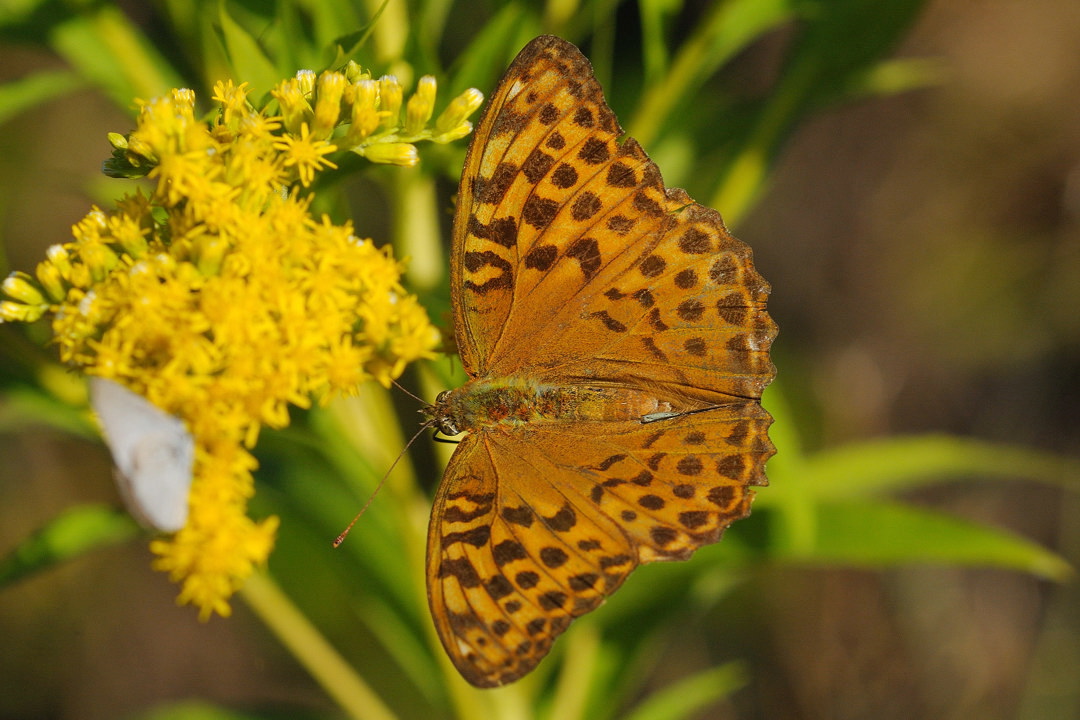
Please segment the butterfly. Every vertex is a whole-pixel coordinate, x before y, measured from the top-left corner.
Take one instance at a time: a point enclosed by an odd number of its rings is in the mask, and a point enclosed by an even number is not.
[[[435,498],[428,534],[426,572],[430,608],[442,645],[463,677],[478,688],[511,683],[534,668],[573,619],[596,608],[642,563],[687,558],[749,512],[755,485],[765,485],[764,463],[775,451],[766,433],[772,420],[758,400],[775,373],[768,351],[778,329],[764,309],[771,288],[753,267],[751,249],[728,234],[718,212],[695,203],[682,189],[666,189],[659,170],[635,140],[624,137],[586,58],[575,46],[555,36],[541,36],[530,42],[510,65],[486,107],[469,149],[460,183],[451,252],[451,282],[455,337],[468,382],[441,394],[426,414],[443,434],[469,433],[457,446]]]
[[[93,376],[90,380],[91,404],[100,421],[116,467],[115,477],[123,499],[131,514],[143,524],[164,532],[177,532],[186,524],[188,512],[188,496],[191,484],[195,450],[194,439],[181,420],[166,413],[135,392],[114,381]]]

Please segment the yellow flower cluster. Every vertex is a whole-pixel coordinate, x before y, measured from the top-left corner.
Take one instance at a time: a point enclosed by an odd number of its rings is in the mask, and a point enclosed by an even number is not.
[[[466,117],[480,104],[475,90],[453,101],[431,130],[426,130],[434,100],[434,82],[426,80],[401,113],[402,91],[393,79],[370,80],[351,67],[344,73],[300,74],[276,87],[277,116],[251,107],[244,86],[218,83],[214,97],[221,107],[213,123],[195,119],[193,93],[182,89],[142,105],[136,129],[128,136],[110,135],[115,151],[106,173],[122,176],[147,175],[157,182],[149,198],[140,192],[123,199],[111,213],[95,209],[74,227],[74,241],[52,247],[33,277],[18,272],[3,282],[0,321],[32,321],[49,313],[61,359],[89,374],[117,380],[184,422],[196,441],[196,454],[187,525],[173,536],[154,540],[155,566],[183,585],[179,600],[199,607],[201,617],[230,614],[228,599],[272,549],[278,519],[255,521],[245,516],[256,462],[250,452],[262,425],[279,428],[289,423],[288,408],[352,393],[369,378],[388,385],[411,360],[431,355],[439,337],[420,304],[400,287],[400,266],[387,251],[354,236],[351,226],[314,218],[298,186],[309,186],[318,172],[335,166],[326,156],[342,145],[375,160],[410,163],[401,147],[419,139],[446,141],[469,133]]]

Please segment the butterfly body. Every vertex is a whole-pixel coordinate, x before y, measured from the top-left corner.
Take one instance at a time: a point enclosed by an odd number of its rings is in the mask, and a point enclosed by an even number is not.
[[[605,422],[640,421],[654,413],[676,412],[677,403],[659,399],[647,390],[624,387],[609,387],[566,384],[560,385],[524,377],[513,377],[488,380],[474,380],[455,390],[444,393],[428,413],[446,434],[453,435],[466,431],[480,432],[520,428],[529,423],[559,423],[581,421],[600,421]]]
[[[439,636],[456,669],[475,686],[492,687],[516,680],[536,666],[571,620],[597,607],[643,562],[685,559],[749,512],[755,485],[765,485],[764,463],[775,451],[766,433],[772,420],[758,400],[775,373],[768,351],[777,329],[764,308],[770,287],[753,267],[751,250],[728,233],[718,213],[693,201],[683,190],[666,188],[659,170],[634,140],[625,138],[583,54],[560,38],[545,36],[529,42],[506,72],[477,127],[461,179],[450,261],[455,334],[468,383],[443,394],[426,414],[445,434],[467,433],[454,452],[436,496],[428,537],[427,572],[429,603]]]

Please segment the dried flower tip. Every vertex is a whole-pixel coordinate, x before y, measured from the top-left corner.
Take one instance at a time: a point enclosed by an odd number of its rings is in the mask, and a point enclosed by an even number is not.
[[[374,110],[377,110],[379,105],[379,83],[369,78],[363,78],[354,82],[347,87],[345,91],[345,101],[355,107],[360,106]]]
[[[185,109],[193,109],[195,102],[195,94],[193,90],[188,88],[178,88],[172,90],[172,98],[177,108]]]
[[[62,278],[66,279],[70,278],[71,272],[71,258],[66,248],[63,245],[55,244],[46,249],[46,255],[47,261],[57,268]]]

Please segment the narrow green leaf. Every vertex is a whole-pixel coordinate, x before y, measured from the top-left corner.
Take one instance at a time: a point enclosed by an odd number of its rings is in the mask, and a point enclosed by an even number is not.
[[[627,124],[630,134],[644,146],[649,147],[657,136],[674,109],[695,93],[709,76],[720,66],[762,34],[788,20],[793,14],[790,0],[740,0],[717,4],[677,53],[665,77],[650,86],[641,100],[633,117]]]
[[[397,716],[385,703],[381,696],[344,659],[328,640],[299,609],[267,573],[256,573],[247,579],[241,593],[248,606],[306,670],[350,717],[374,720],[394,720]]]
[[[951,480],[968,479],[1025,479],[1080,490],[1080,462],[1063,457],[1023,448],[1002,446],[976,440],[938,435],[868,441],[822,452],[805,459],[798,470],[806,486],[815,497],[836,499],[873,495],[891,491],[906,490]],[[783,494],[781,482],[774,490]],[[773,501],[763,497],[764,505]]]
[[[747,684],[748,680],[746,669],[739,663],[730,663],[703,671],[671,685],[651,695],[628,716],[625,720],[679,720],[690,717],[696,712],[725,697]]]
[[[134,521],[125,513],[104,505],[84,505],[72,508],[64,512],[24,540],[8,555],[0,561],[0,586],[6,586],[31,575],[100,548],[121,543],[138,535],[140,531]]]
[[[860,76],[856,77],[849,87],[848,94],[854,97],[889,96],[918,89],[941,85],[945,82],[948,76],[948,69],[942,61],[931,58],[898,58],[879,63]]]
[[[189,700],[169,704],[156,707],[144,713],[134,717],[133,720],[257,720],[264,719],[266,715],[239,711],[210,704],[204,701]],[[297,720],[306,717],[314,719],[317,715],[312,713],[300,716]]]
[[[253,36],[230,16],[225,3],[221,3],[219,7],[220,39],[238,80],[251,83],[255,98],[270,91],[282,77],[271,60]]]
[[[808,562],[825,562],[871,567],[919,563],[934,563],[1007,568],[1062,582],[1074,574],[1072,567],[1061,557],[1031,541],[1007,531],[993,528],[933,511],[894,503],[862,501],[842,503],[825,503],[816,508],[816,533],[813,547],[808,550],[802,548],[788,558]]]
[[[747,136],[733,154],[717,189],[708,205],[722,209],[729,225],[737,225],[764,185],[776,153],[793,130],[813,112],[843,97],[855,78],[865,74],[897,44],[924,5],[926,0],[880,0],[871,4],[861,0],[817,0],[800,4],[801,31],[781,72],[779,82],[759,111]]]
[[[489,95],[497,79],[513,56],[539,29],[535,19],[526,16],[523,8],[516,4],[509,4],[504,7],[479,31],[466,51],[459,56],[456,69],[450,83],[451,90],[446,97],[454,97],[471,86],[484,90],[485,96]]]
[[[85,82],[73,73],[65,71],[46,71],[33,74],[7,83],[0,86],[0,125],[15,116],[54,98],[84,86]]]
[[[925,0],[879,0],[871,4],[861,0],[819,0],[806,4],[804,31],[798,39],[789,60],[786,75],[798,84],[802,102],[813,104],[832,99],[846,88],[850,78],[872,68],[897,45],[925,5]]]
[[[25,386],[14,386],[4,392],[3,401],[0,405],[0,433],[15,433],[25,430],[28,426],[39,425],[90,440],[100,440],[100,435],[84,407],[75,406],[54,395],[36,388]]]
[[[129,21],[117,7],[102,3],[94,6],[93,10],[72,18],[54,28],[50,38],[52,47],[72,65],[78,73],[103,87],[120,107],[130,110],[133,98],[151,99],[173,88],[183,86],[179,76],[143,33]]]

